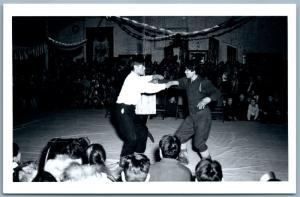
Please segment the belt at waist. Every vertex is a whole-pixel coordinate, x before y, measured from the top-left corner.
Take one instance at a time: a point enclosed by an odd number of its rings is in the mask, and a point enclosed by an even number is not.
[[[135,106],[136,105],[130,105],[122,103],[117,103],[118,106],[124,108],[133,108],[134,110]]]
[[[190,114],[197,114],[199,112],[205,111],[209,111],[209,107],[207,105],[202,109],[196,108],[188,109],[190,110]]]

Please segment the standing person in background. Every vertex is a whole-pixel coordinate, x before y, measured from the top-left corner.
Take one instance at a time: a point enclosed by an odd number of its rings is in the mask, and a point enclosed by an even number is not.
[[[182,163],[188,164],[187,151],[186,142],[191,138],[193,138],[193,145],[196,149],[200,155],[201,159],[207,158],[211,158],[206,142],[209,136],[210,131],[212,122],[211,112],[208,106],[208,104],[219,99],[221,95],[220,91],[211,83],[211,81],[204,78],[197,68],[199,65],[195,61],[187,62],[185,72],[186,77],[180,79],[171,83],[179,86],[179,88],[185,89],[187,94],[189,113],[189,115],[184,121],[175,133],[175,134],[180,140],[182,144],[179,159]]]

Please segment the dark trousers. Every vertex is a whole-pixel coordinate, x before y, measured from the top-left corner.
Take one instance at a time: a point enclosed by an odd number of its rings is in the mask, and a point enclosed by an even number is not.
[[[135,114],[135,106],[131,105],[119,104],[116,105],[115,114],[115,118],[119,127],[119,132],[121,137],[124,142],[121,153],[121,157],[124,156],[132,154],[135,152],[140,153],[144,153],[146,148],[147,139],[148,131],[146,126],[142,118],[139,116]]]
[[[193,146],[200,152],[207,150],[208,146],[207,148],[206,142],[209,136],[212,121],[210,109],[206,107],[206,108],[202,110],[197,112],[196,114],[192,114],[187,117],[176,132],[175,133],[176,136],[180,139],[181,143],[185,143],[186,142],[191,138],[193,137]]]

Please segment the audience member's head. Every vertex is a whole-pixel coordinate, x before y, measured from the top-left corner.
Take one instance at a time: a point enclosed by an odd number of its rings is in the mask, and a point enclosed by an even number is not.
[[[239,101],[244,101],[245,100],[245,96],[242,92],[239,96]]]
[[[80,165],[82,164],[82,160],[80,159],[74,159],[69,156],[70,155],[59,154],[53,159],[51,159],[47,160],[43,169],[39,169],[39,171],[44,169],[46,171],[52,174],[59,183],[62,180],[64,171],[69,165],[73,163],[77,163]]]
[[[15,183],[16,182],[31,182],[37,174],[37,163],[33,161],[29,161],[20,165],[14,169],[13,178]]]
[[[13,162],[17,162],[15,163],[20,164],[21,160],[21,155],[19,147],[16,143],[13,143]]]
[[[227,104],[231,106],[233,103],[233,98],[232,97],[228,97],[227,100]]]
[[[215,160],[205,159],[203,160],[202,160],[197,164],[195,169],[196,181],[221,181],[223,177],[222,169],[221,164],[217,161]]]
[[[260,181],[264,182],[275,181],[280,181],[282,180],[278,179],[273,171],[269,171],[271,172],[266,173],[261,176]]]
[[[84,155],[84,152],[90,143],[89,139],[85,137],[81,137],[83,138],[55,138],[51,139],[43,149],[41,153],[41,155],[39,159],[39,170],[43,170],[47,161],[47,160],[56,159],[58,155],[64,155],[63,157],[67,158],[67,156],[72,159],[78,159],[82,160]]]
[[[105,163],[106,159],[106,153],[104,147],[100,144],[92,144],[88,146],[83,157],[83,164],[91,164],[91,165],[95,164],[99,164],[103,165]]]
[[[124,157],[122,167],[123,165],[123,171],[121,175],[122,177],[122,181],[125,182],[144,182],[149,181],[150,176],[149,173],[150,165],[150,161],[148,157],[143,154],[139,153],[134,153],[136,154],[129,155]]]
[[[62,181],[78,181],[82,179],[84,176],[85,178],[84,172],[82,168],[82,164],[81,166],[79,163],[73,162],[74,163],[70,163],[70,165],[64,169],[64,171],[62,177]]]
[[[250,105],[255,106],[256,105],[256,101],[255,98],[251,98],[250,101]]]
[[[71,158],[82,158],[82,156],[84,153],[84,151],[89,144],[89,140],[86,138],[79,138],[77,139],[70,139],[70,141],[64,148],[63,146],[62,152],[63,154],[67,154],[71,156]]]
[[[77,181],[84,182],[111,182],[106,173],[104,173],[101,165],[91,165],[85,164],[87,165],[81,165],[77,163],[72,163],[64,170],[63,175],[62,181],[65,182],[79,182]]]
[[[164,158],[168,158],[177,159],[178,156],[180,152],[181,145],[180,141],[177,136],[169,135],[164,135],[161,139],[159,143],[160,153],[161,157]]]

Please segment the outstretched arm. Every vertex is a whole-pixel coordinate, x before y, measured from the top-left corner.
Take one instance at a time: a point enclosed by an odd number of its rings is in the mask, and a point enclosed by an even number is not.
[[[172,86],[177,85],[178,85],[178,82],[176,81],[168,81],[170,82],[160,84],[150,83],[149,82],[145,84],[144,84],[142,91],[142,93],[155,93],[165,89],[167,89]]]
[[[139,76],[145,80],[147,82],[155,81],[159,80],[163,80],[165,78],[163,76],[158,74],[153,74],[155,75],[151,75]]]
[[[171,87],[172,86],[176,86],[174,85],[178,86],[179,84],[179,82],[177,81],[170,81],[166,83],[167,88]]]

